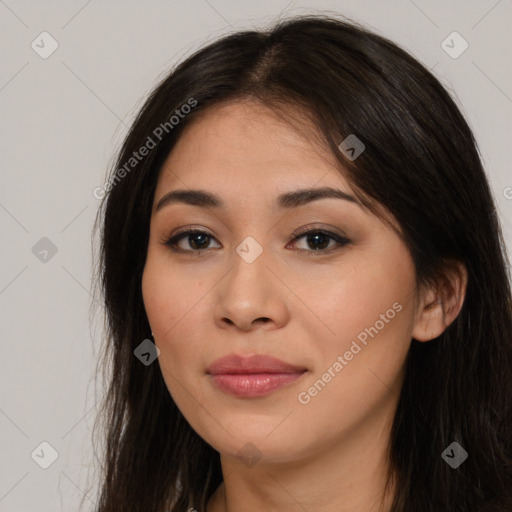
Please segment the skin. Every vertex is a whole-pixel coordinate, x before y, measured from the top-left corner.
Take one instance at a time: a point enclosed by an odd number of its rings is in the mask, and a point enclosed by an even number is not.
[[[465,290],[465,271],[455,273],[437,287],[417,289],[415,269],[409,251],[397,234],[383,221],[356,202],[332,198],[322,199],[291,209],[279,209],[275,204],[278,194],[304,188],[329,186],[353,195],[352,189],[334,157],[261,104],[249,100],[215,105],[187,127],[163,166],[156,188],[142,288],[145,307],[160,355],[158,360],[170,394],[193,429],[220,453],[224,480],[208,502],[208,512],[235,511],[277,511],[370,512],[389,509],[391,494],[382,499],[388,470],[387,445],[403,375],[404,362],[412,338],[425,342],[441,334],[459,313]],[[270,355],[309,370],[297,381],[262,398],[236,398],[215,389],[206,370],[214,360],[231,353]],[[397,302],[401,308],[356,355],[306,404],[298,400],[299,393],[306,391],[346,353],[361,332],[373,325]],[[201,189],[218,195],[226,204],[225,208],[204,207],[175,202],[155,211],[160,198],[175,189]],[[294,231],[308,226],[344,235],[350,242],[342,246],[334,240],[293,236]],[[202,230],[214,238],[183,237],[178,243],[183,252],[175,252],[163,242],[184,226]],[[254,238],[264,251],[250,264],[235,251],[248,235]],[[241,456],[247,449],[251,442],[259,460],[253,465]]]

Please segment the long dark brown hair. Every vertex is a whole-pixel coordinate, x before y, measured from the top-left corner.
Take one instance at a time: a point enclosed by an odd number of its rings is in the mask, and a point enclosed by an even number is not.
[[[471,129],[446,90],[423,65],[390,41],[340,17],[316,15],[297,17],[278,22],[268,30],[240,32],[225,36],[194,53],[170,72],[154,89],[136,117],[111,170],[97,219],[101,226],[97,281],[104,299],[106,330],[101,366],[109,381],[97,427],[103,436],[103,460],[98,512],[184,512],[190,507],[204,512],[209,498],[222,481],[219,453],[195,433],[173,402],[157,363],[145,367],[134,355],[134,349],[151,334],[142,299],[141,280],[147,251],[152,203],[159,170],[185,127],[214,104],[242,99],[256,99],[295,122],[300,111],[338,159],[362,202],[377,213],[377,205],[383,205],[397,220],[414,262],[418,283],[434,283],[443,278],[455,262],[463,262],[468,272],[467,292],[461,312],[441,336],[424,344],[412,339],[390,443],[390,470],[397,482],[392,512],[483,512],[512,510],[512,407],[512,301],[506,253],[494,202]],[[440,455],[455,440],[470,454],[467,460],[455,470]],[[353,162],[337,147],[351,133],[365,144],[365,151]],[[150,137],[155,146],[135,163],[134,156]],[[168,122],[178,109],[179,121]]]

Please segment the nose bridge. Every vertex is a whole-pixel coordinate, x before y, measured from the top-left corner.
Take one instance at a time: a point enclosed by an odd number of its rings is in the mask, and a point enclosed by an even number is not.
[[[232,269],[228,277],[226,284],[228,288],[226,292],[232,294],[234,298],[238,297],[239,302],[256,304],[265,298],[264,296],[269,293],[270,283],[269,284],[270,273],[267,267],[268,261],[268,251],[265,251],[262,246],[251,237],[247,237],[237,246],[231,259]]]

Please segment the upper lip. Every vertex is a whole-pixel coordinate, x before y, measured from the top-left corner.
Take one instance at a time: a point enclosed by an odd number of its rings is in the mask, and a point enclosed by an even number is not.
[[[307,370],[305,367],[297,366],[290,364],[271,356],[258,354],[249,356],[241,356],[236,354],[232,354],[216,360],[208,369],[207,373],[215,375],[218,374],[245,374],[268,373],[301,373]]]

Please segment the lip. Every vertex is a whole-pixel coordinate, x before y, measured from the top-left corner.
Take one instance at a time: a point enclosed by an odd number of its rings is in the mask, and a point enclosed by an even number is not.
[[[307,372],[307,368],[290,364],[271,356],[263,355],[241,356],[233,354],[216,360],[207,370],[213,385],[221,391],[234,396],[244,398],[252,398],[264,396],[293,383]]]
[[[214,375],[221,374],[246,374],[269,373],[301,373],[308,369],[304,367],[293,365],[271,356],[260,354],[249,356],[241,356],[232,354],[216,360],[208,369],[207,373]]]

